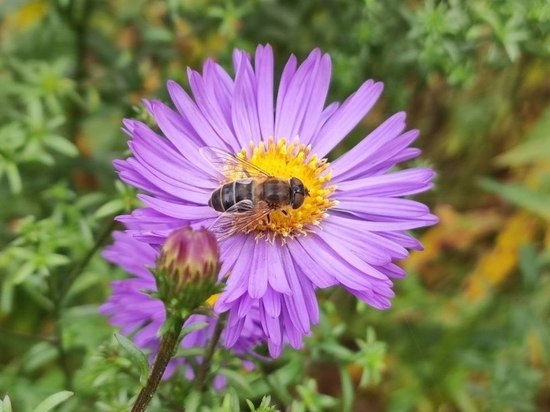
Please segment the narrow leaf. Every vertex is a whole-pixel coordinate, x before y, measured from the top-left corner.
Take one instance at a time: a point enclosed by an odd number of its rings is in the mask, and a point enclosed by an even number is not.
[[[345,366],[340,366],[340,375],[342,391],[342,411],[347,412],[352,411],[354,400],[354,390],[352,380],[350,375],[347,370]]]
[[[241,374],[229,369],[224,368],[220,368],[217,372],[217,374],[225,376],[229,380],[230,385],[234,387],[241,392],[243,397],[246,396],[253,396],[252,388],[247,380]]]
[[[196,331],[202,330],[203,329],[208,326],[208,322],[195,322],[193,323],[184,327],[182,331],[182,338]]]
[[[9,163],[5,165],[5,169],[8,180],[12,193],[17,194],[21,192],[22,186],[21,178],[17,166],[13,163]]]
[[[75,394],[70,391],[62,391],[54,394],[50,396],[40,403],[32,412],[47,412],[51,410]]]
[[[128,354],[131,361],[135,364],[137,364],[140,374],[140,383],[143,387],[146,383],[147,379],[149,375],[149,364],[145,355],[133,342],[124,336],[116,333],[114,335],[118,342]]]
[[[196,412],[201,404],[201,393],[195,390],[192,390],[186,398],[184,403],[185,409],[186,412]]]
[[[545,194],[533,191],[519,184],[504,184],[488,179],[480,179],[480,186],[489,191],[496,193],[505,199],[538,215],[546,219],[550,219],[550,195]]]
[[[115,214],[124,210],[124,202],[120,199],[115,199],[108,202],[103,205],[95,212],[94,217],[98,218],[102,218],[107,216],[111,216]]]
[[[61,136],[51,135],[46,138],[44,142],[46,145],[57,152],[69,157],[76,157],[78,154],[78,150],[74,144],[73,144],[67,139]]]
[[[4,401],[0,401],[0,412],[13,412],[12,408],[11,401],[8,395],[6,395],[3,400]]]

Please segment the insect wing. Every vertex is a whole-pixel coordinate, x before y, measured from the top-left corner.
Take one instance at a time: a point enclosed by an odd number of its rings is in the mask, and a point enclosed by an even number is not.
[[[257,222],[269,214],[273,210],[264,203],[254,206],[253,202],[249,200],[242,200],[229,208],[218,217],[212,224],[209,229],[214,233],[219,241],[227,238],[236,233],[243,231],[249,226]]]
[[[246,230],[250,226],[255,223],[256,223],[271,213],[275,209],[268,207],[266,203],[261,203],[256,206],[254,210],[246,213],[240,213],[235,216],[235,223],[234,221],[235,232],[241,232]]]
[[[218,240],[224,239],[235,233],[234,227],[235,225],[235,217],[237,213],[242,213],[246,214],[254,212],[254,203],[250,200],[243,200],[238,202],[219,215],[219,216],[212,224],[209,228],[218,238]]]
[[[268,177],[272,177],[268,173],[257,166],[241,158],[222,149],[208,146],[200,147],[199,151],[204,158],[217,170],[221,172],[225,176],[235,180],[239,179],[243,179],[255,176]]]

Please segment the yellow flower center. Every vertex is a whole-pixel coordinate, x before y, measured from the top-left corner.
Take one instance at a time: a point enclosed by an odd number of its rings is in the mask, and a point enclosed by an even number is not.
[[[246,233],[255,233],[257,238],[264,237],[272,243],[277,236],[283,244],[288,239],[298,235],[305,235],[321,222],[326,216],[326,210],[338,203],[330,198],[337,186],[327,184],[331,181],[331,174],[327,170],[330,164],[324,159],[319,159],[316,154],[311,154],[311,147],[300,143],[297,138],[289,145],[284,137],[276,142],[271,137],[266,143],[260,142],[258,146],[251,142],[249,150],[243,148],[237,155],[272,176],[287,182],[293,177],[300,179],[308,192],[302,205],[294,210],[290,204],[272,211],[269,215],[249,225],[242,230]]]

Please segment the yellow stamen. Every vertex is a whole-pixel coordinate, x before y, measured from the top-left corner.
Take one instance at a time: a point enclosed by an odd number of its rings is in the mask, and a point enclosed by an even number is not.
[[[210,296],[206,301],[206,305],[211,308],[213,308],[218,299],[220,295],[221,294],[217,293]]]
[[[326,171],[330,165],[325,159],[319,159],[316,154],[310,155],[311,147],[300,143],[296,137],[289,145],[284,137],[276,142],[270,137],[266,143],[261,142],[256,146],[251,141],[249,151],[245,147],[236,155],[260,168],[272,176],[288,181],[292,176],[301,180],[309,192],[300,208],[294,209],[289,205],[270,213],[269,224],[267,217],[244,228],[245,233],[255,233],[257,238],[263,237],[272,242],[278,237],[283,243],[294,236],[307,234],[314,226],[318,226],[323,219],[327,216],[326,211],[335,205],[337,201],[330,199],[337,186],[328,184],[331,179],[331,173]],[[251,157],[247,153],[252,153]]]

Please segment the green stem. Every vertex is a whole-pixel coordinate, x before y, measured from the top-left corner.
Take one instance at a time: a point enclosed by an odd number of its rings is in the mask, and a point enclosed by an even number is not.
[[[55,320],[55,338],[50,340],[57,350],[58,354],[59,363],[65,379],[65,386],[69,389],[73,388],[72,374],[69,362],[68,353],[63,340],[62,311],[67,294],[73,282],[85,268],[110,234],[116,223],[112,218],[110,223],[99,236],[94,244],[81,261],[76,264],[66,277],[58,277],[56,282],[52,276],[49,279],[50,292],[53,304],[53,316]]]
[[[180,339],[181,330],[186,319],[181,317],[177,318],[169,319],[165,322],[170,322],[168,327],[161,339],[157,354],[154,361],[152,369],[146,384],[141,390],[130,412],[144,412],[148,406],[152,398],[158,387],[165,370],[169,362],[172,358],[175,352]]]
[[[204,359],[199,368],[195,382],[195,386],[198,391],[202,391],[206,383],[206,379],[210,368],[213,356],[217,347],[218,342],[220,338],[225,325],[225,321],[227,317],[227,312],[218,318],[212,338],[207,348]]]
[[[31,334],[14,330],[8,329],[0,326],[0,335],[6,336],[8,335],[14,338],[19,338],[28,340],[32,340],[43,341],[47,342],[55,344],[58,338],[50,336],[35,334]]]
[[[85,90],[84,83],[87,77],[86,60],[86,56],[88,44],[89,22],[93,11],[95,0],[73,0],[64,4],[60,0],[55,3],[57,11],[66,22],[73,32],[73,43],[75,67],[73,75],[76,87],[76,94],[81,98],[85,95]],[[68,122],[67,121],[68,134],[74,142],[78,135],[83,114],[85,110],[85,106],[83,102],[74,99],[68,110],[67,116]]]
[[[56,339],[54,343],[58,353],[59,361],[63,374],[65,381],[65,387],[69,390],[73,390],[73,381],[71,369],[69,364],[69,360],[68,353],[65,347],[63,339],[63,328],[61,322],[61,305],[59,300],[56,300],[54,310],[54,315],[56,320],[55,325],[55,331]]]

